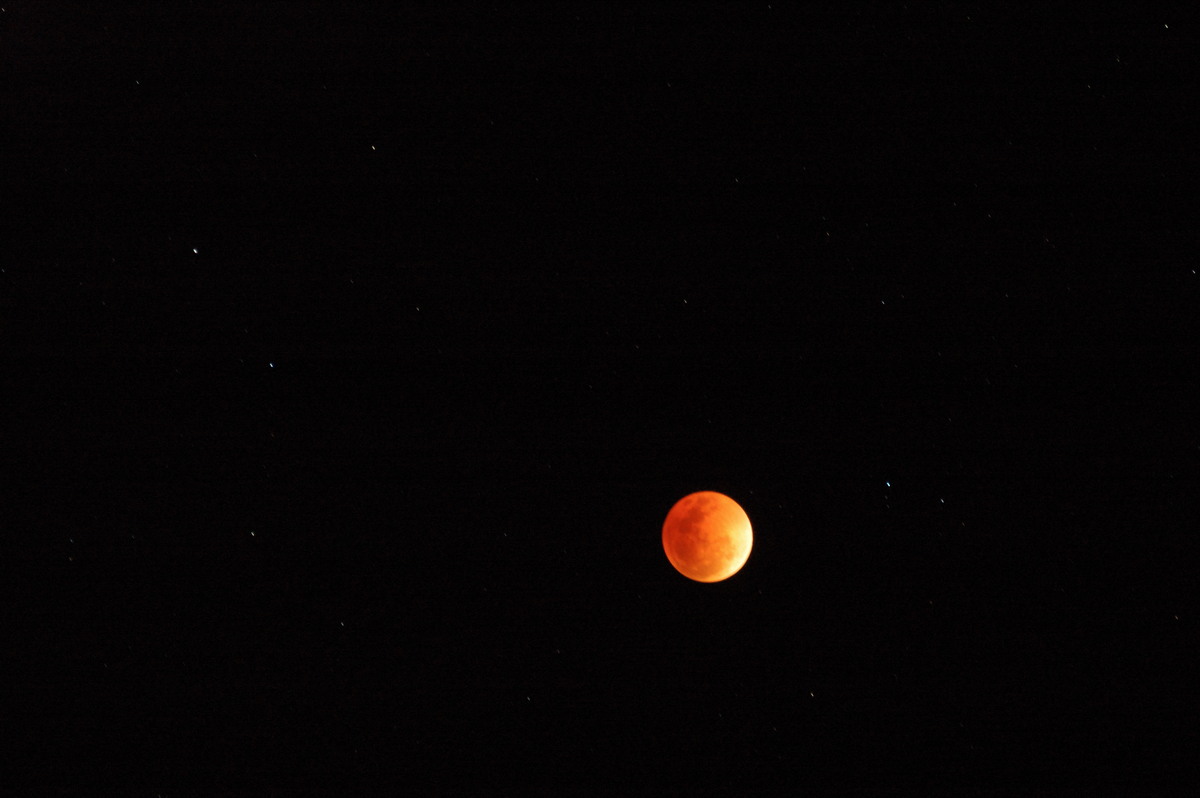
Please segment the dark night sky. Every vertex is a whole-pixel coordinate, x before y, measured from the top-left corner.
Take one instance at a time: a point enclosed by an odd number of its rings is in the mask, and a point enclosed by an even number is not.
[[[1114,785],[1131,795],[1182,791],[1184,766],[1200,747],[1194,702],[1196,507],[1200,454],[1194,382],[1198,333],[1191,83],[1182,74],[1197,41],[1184,19],[1143,13],[1002,16],[973,3],[548,4],[542,8],[370,3],[9,3],[0,12],[0,166],[5,171],[0,268],[0,368],[6,701],[0,738],[21,765],[4,780],[69,794],[111,787],[126,795],[471,794],[617,795],[1076,792]],[[749,564],[729,582],[701,586],[674,573],[661,550],[661,520],[678,497],[701,488],[728,492],[748,511],[757,535]]]

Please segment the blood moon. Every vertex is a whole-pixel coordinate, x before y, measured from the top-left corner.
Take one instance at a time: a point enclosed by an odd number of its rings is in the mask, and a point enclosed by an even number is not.
[[[675,569],[689,579],[707,583],[722,581],[732,576],[742,568],[750,556],[753,540],[751,524],[746,513],[738,503],[726,495],[712,491],[701,491],[683,497],[669,510],[663,526],[663,545],[667,558]]]

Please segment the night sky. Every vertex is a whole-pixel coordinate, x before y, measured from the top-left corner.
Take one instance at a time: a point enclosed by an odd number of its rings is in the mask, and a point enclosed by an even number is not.
[[[585,3],[460,5],[455,3],[9,2],[0,12],[0,398],[3,677],[3,791],[31,781],[40,793],[148,796],[430,794],[650,795],[745,794],[1174,794],[1197,753],[1196,493],[1200,483],[1200,415],[1195,392],[1200,300],[1195,228],[1194,27],[1156,12],[1001,15],[976,3]],[[662,551],[662,521],[677,499],[699,489],[732,495],[755,525],[753,555],[729,581],[701,585],[675,573]]]

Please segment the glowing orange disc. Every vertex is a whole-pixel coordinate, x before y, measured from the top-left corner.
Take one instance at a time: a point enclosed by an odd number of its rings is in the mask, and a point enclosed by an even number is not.
[[[739,504],[726,495],[711,491],[701,491],[685,496],[670,509],[663,526],[663,546],[667,557],[675,569],[690,579],[701,582],[715,582],[725,580],[739,571],[749,558],[753,541],[752,529],[748,516]]]

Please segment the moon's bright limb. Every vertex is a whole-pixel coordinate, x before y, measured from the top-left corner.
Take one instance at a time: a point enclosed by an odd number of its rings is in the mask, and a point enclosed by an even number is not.
[[[699,582],[715,582],[725,580],[739,571],[747,561],[751,551],[753,540],[751,524],[747,515],[740,505],[728,496],[714,491],[701,491],[685,496],[670,509],[663,526],[663,546],[668,560],[684,576]]]

